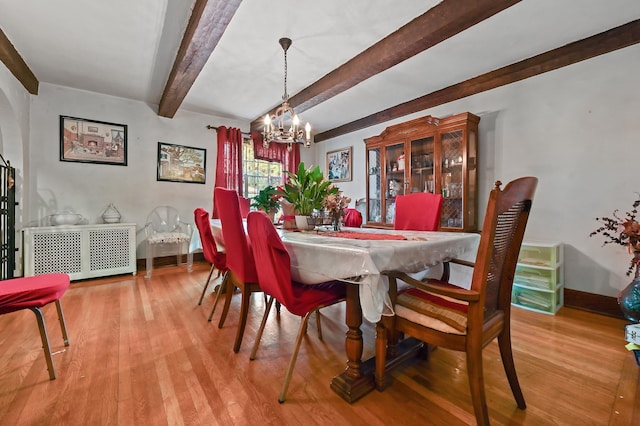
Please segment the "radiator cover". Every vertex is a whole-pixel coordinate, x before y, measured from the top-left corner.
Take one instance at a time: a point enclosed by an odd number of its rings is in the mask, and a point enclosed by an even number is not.
[[[67,273],[73,280],[136,272],[136,223],[130,224],[105,224],[39,227],[29,227],[23,229],[24,267],[24,276],[32,276],[55,272]]]

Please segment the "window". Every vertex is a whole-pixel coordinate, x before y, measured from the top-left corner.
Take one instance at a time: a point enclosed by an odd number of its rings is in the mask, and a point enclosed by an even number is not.
[[[259,191],[269,185],[276,187],[282,184],[282,164],[278,162],[272,162],[261,160],[255,160],[254,153],[253,142],[249,139],[244,139],[243,144],[242,158],[243,164],[243,197],[252,199]]]

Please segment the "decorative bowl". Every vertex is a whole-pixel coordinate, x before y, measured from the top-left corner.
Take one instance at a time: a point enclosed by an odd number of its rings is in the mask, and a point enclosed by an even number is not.
[[[83,219],[82,215],[70,212],[58,212],[50,215],[50,220],[51,224],[55,226],[66,225],[75,225]]]

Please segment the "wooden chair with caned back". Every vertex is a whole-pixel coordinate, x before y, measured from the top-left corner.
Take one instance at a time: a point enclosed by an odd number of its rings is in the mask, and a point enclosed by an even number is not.
[[[534,177],[525,177],[512,181],[501,191],[499,180],[490,194],[475,263],[459,261],[455,262],[474,268],[469,290],[438,280],[419,281],[402,272],[387,272],[395,315],[383,318],[378,324],[376,342],[376,386],[381,391],[387,386],[385,378],[386,357],[395,356],[395,344],[399,332],[407,334],[431,345],[466,352],[467,370],[473,407],[478,424],[490,424],[486,401],[482,360],[482,349],[497,337],[503,365],[518,408],[525,409],[526,405],[517,377],[512,352],[510,332],[510,315],[512,284],[519,252],[538,180]],[[412,285],[396,294],[398,279]]]

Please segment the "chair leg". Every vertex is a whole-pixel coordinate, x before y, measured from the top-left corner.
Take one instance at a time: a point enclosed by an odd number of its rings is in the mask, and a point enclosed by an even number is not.
[[[60,300],[59,299],[55,301],[55,303],[57,311],[63,339],[64,343],[65,346],[69,346],[70,342],[68,336],[66,327],[66,323]]]
[[[183,256],[182,247],[183,243],[180,241],[176,243],[177,245],[177,246],[176,262],[179,267],[182,263],[182,254]]]
[[[381,319],[376,326],[375,355],[375,381],[377,390],[382,391],[386,387],[385,382],[385,372],[387,349],[387,331],[382,323]]]
[[[269,296],[268,300],[260,327],[257,334],[250,356],[250,361],[255,359],[261,338],[274,300],[273,296]]]
[[[50,380],[56,379],[56,373],[52,358],[46,326],[43,313],[40,309],[35,307],[30,309],[35,313],[41,337],[43,348],[45,353],[45,357],[49,374]]]
[[[235,340],[233,349],[234,353],[238,353],[240,349],[247,320],[249,309],[250,300],[252,292],[246,285],[242,289],[241,309],[238,327]]]
[[[518,408],[522,409],[526,409],[526,404],[517,376],[513,356],[509,330],[505,329],[498,337],[498,342],[501,355],[502,361],[512,392],[517,403]]]
[[[278,401],[282,404],[285,400],[286,394],[292,375],[293,369],[294,369],[301,342],[303,338],[306,331],[307,324],[310,316],[313,311],[306,313],[301,322],[296,341],[295,348],[290,360],[282,390],[279,396]]]
[[[472,401],[477,424],[480,426],[490,424],[484,386],[482,359],[482,350],[480,346],[476,348],[467,348],[466,357],[471,396]]]
[[[187,268],[188,272],[192,272],[193,270],[193,254],[191,251],[187,251]]]
[[[316,319],[317,329],[318,335],[320,340],[323,340],[322,336],[321,319],[320,310],[318,309],[316,309]]]
[[[229,309],[235,286],[234,281],[231,277],[230,272],[227,272],[226,279],[226,286],[221,286],[220,291],[224,288],[225,296],[226,296],[224,305],[223,306],[223,310],[221,316],[219,320],[218,328],[222,328],[226,319]],[[212,310],[211,317],[213,314],[213,308]]]
[[[222,280],[217,289],[216,294],[214,301],[208,320],[210,323],[212,320],[212,318],[221,295],[227,291],[227,282],[228,272],[225,272],[223,276]],[[217,276],[220,276],[220,272],[219,270],[219,275]]]
[[[147,243],[146,252],[146,271],[145,278],[150,278],[152,274],[153,264],[153,244],[151,244]]]
[[[209,284],[213,273],[215,268],[215,267],[212,263],[211,267],[210,272],[209,274],[203,290],[200,298],[198,304],[200,306],[203,300],[204,296]]]

